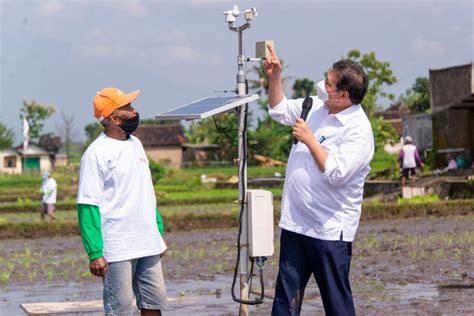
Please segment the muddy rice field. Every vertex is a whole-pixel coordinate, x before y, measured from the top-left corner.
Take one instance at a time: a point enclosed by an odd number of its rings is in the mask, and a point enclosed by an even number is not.
[[[366,221],[361,223],[353,248],[351,271],[352,290],[358,315],[474,315],[474,215],[462,216],[436,217]],[[25,315],[19,304],[26,303],[101,300],[102,281],[88,273],[88,261],[79,237],[52,239],[13,239],[0,241],[0,315]],[[165,233],[169,249],[163,260],[163,264],[169,300],[165,315],[238,315],[238,304],[233,302],[230,293],[236,256],[235,248],[237,229],[209,230]],[[279,241],[276,235],[275,244],[275,255],[268,260],[264,269],[266,296],[265,303],[248,308],[252,315],[270,315],[272,299],[278,264]],[[314,278],[308,285],[303,303],[302,315],[324,315],[321,299]],[[259,292],[257,276],[254,281],[255,291]]]

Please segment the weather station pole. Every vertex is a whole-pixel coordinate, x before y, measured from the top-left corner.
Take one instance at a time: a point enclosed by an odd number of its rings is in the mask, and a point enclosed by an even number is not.
[[[240,12],[238,7],[234,5],[233,9],[223,12],[230,31],[237,33],[238,39],[237,73],[236,77],[237,85],[236,89],[231,91],[238,95],[226,96],[212,96],[192,102],[155,116],[159,120],[201,120],[222,113],[226,113],[232,110],[236,110],[238,114],[238,156],[239,200],[239,229],[237,239],[237,253],[231,290],[232,299],[239,304],[239,315],[248,315],[248,305],[256,305],[264,303],[264,282],[263,271],[267,257],[274,255],[273,196],[271,192],[259,189],[247,190],[247,116],[249,103],[260,99],[258,94],[248,94],[248,85],[246,73],[246,62],[261,62],[270,55],[266,49],[268,41],[256,43],[256,52],[257,58],[248,58],[244,57],[242,35],[243,31],[250,27],[250,23],[253,17],[257,16],[257,10],[253,8]],[[260,289],[260,293],[251,293],[252,280],[255,275],[254,268],[258,270]],[[243,12],[246,22],[240,26],[235,26],[234,21]],[[237,295],[235,289],[238,277],[240,281],[240,290]],[[253,299],[249,298],[251,294],[259,295]]]
[[[239,201],[241,209],[240,220],[240,242],[238,246],[240,254],[240,299],[244,301],[248,300],[250,288],[248,283],[249,275],[249,265],[248,216],[247,199],[246,195],[247,187],[247,130],[247,119],[248,103],[241,105],[238,109],[238,166],[239,188]],[[223,12],[230,31],[236,32],[238,36],[237,72],[236,76],[237,86],[236,90],[238,95],[248,95],[248,85],[245,66],[245,57],[243,53],[243,45],[242,34],[245,29],[250,28],[250,22],[253,17],[258,15],[255,8],[249,9],[244,11],[245,18],[246,22],[240,26],[233,26],[240,13],[238,6],[234,5],[232,10],[225,11]],[[248,315],[248,305],[240,302],[239,315]]]

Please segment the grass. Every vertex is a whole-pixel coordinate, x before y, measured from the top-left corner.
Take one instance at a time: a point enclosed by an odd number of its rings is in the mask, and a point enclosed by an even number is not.
[[[369,177],[373,177],[378,174],[388,169],[392,169],[388,177],[392,179],[399,179],[399,173],[398,169],[397,160],[398,159],[397,155],[387,153],[382,150],[377,150],[374,154],[374,156],[370,166],[371,166],[371,171],[370,169]],[[383,176],[386,177],[388,176]]]
[[[397,204],[399,205],[414,204],[418,204],[436,202],[440,201],[439,197],[435,194],[431,194],[431,195],[420,196],[416,196],[408,199],[406,199],[399,197],[397,199]]]
[[[161,216],[170,217],[176,214],[187,214],[226,213],[235,213],[238,211],[239,207],[237,203],[213,203],[209,204],[200,204],[178,205],[171,205],[160,207],[159,208]],[[22,223],[29,222],[27,223],[41,222],[39,212],[12,212],[10,213],[5,213],[0,215],[0,223]],[[77,222],[77,212],[74,208],[69,210],[60,211],[54,212],[58,221],[73,222]],[[50,222],[50,219],[45,220]]]
[[[180,191],[164,192],[157,192],[157,203],[158,207],[162,208],[166,206],[187,205],[185,206],[200,204],[213,204],[231,203],[239,199],[239,189],[208,189],[206,190]],[[42,203],[38,200],[32,200],[28,198],[20,198],[15,202],[11,202],[0,204],[0,213],[31,212],[38,212],[41,208]],[[68,210],[75,209],[76,201],[74,197],[68,196],[56,204],[56,210]],[[271,188],[270,190],[273,194],[275,200],[279,200],[281,198],[282,190],[281,188]]]
[[[166,194],[161,198],[169,200],[176,200],[199,199],[220,198],[233,199],[237,200],[239,196],[239,189],[208,189],[210,190],[189,191],[175,192],[171,192]],[[282,190],[281,188],[266,189],[272,192],[274,196],[281,196]]]

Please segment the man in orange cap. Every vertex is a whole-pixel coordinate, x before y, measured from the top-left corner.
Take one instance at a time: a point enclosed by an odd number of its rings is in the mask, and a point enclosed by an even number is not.
[[[90,259],[89,267],[92,274],[103,278],[103,296],[105,315],[127,315],[133,313],[133,294],[135,294],[138,307],[143,315],[161,315],[161,309],[166,306],[166,293],[160,259],[167,249],[162,237],[163,229],[161,217],[156,208],[156,199],[147,157],[139,139],[131,135],[139,125],[139,115],[131,104],[139,94],[138,90],[128,94],[114,87],[109,87],[98,92],[93,101],[95,116],[105,129],[90,145],[82,157],[77,202],[78,216],[83,244]]]

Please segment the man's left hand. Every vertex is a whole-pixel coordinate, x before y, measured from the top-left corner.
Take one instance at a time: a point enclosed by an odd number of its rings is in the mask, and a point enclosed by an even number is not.
[[[293,133],[292,131],[293,136],[297,138],[298,140],[306,145],[308,145],[310,142],[315,140],[314,134],[313,134],[311,130],[303,119],[299,118],[298,118],[294,126],[293,127]]]

